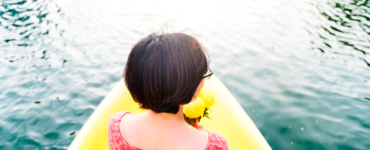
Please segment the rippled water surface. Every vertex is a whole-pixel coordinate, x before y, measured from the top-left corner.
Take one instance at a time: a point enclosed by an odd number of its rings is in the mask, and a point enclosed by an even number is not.
[[[211,54],[211,68],[220,79],[231,91],[258,127],[273,149],[292,150],[308,149],[312,150],[337,149],[345,150],[358,149],[364,150],[370,148],[370,2],[366,0],[199,0],[178,1],[170,0],[134,1],[116,0],[0,0],[0,149],[67,149],[87,119],[105,96],[120,79],[130,48],[136,41],[154,31],[158,31],[163,23],[169,22],[171,31],[179,31],[186,28],[190,28]]]

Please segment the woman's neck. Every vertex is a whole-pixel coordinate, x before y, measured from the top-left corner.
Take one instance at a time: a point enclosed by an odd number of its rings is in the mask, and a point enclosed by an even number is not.
[[[151,110],[149,110],[145,113],[151,118],[156,120],[160,120],[162,122],[173,122],[171,123],[179,122],[184,123],[185,121],[183,114],[183,105],[180,105],[180,106],[179,110],[177,114],[169,113],[157,113]]]

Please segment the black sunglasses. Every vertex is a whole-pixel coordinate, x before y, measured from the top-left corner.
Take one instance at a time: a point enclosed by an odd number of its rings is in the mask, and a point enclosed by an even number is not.
[[[202,77],[204,78],[202,79],[208,79],[206,80],[210,79],[210,78],[213,74],[213,73],[209,68],[208,71],[206,75]]]

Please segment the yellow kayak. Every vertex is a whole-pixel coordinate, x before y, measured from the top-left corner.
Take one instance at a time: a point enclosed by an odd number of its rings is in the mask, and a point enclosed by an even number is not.
[[[237,101],[219,79],[214,74],[211,79],[205,81],[203,88],[214,90],[215,103],[211,108],[212,110],[209,115],[212,119],[203,118],[200,123],[205,129],[216,131],[225,137],[229,145],[230,150],[271,150],[271,148],[253,122]],[[135,113],[146,111],[139,108],[138,104],[135,103],[125,85],[122,79],[112,90],[100,104],[87,121],[77,135],[69,147],[69,150],[104,150],[109,149],[107,139],[107,127],[110,116],[119,111],[126,110]]]

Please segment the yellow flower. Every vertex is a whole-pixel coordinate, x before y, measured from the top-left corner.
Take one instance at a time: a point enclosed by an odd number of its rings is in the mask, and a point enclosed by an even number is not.
[[[205,109],[205,105],[204,101],[200,98],[199,97],[197,98],[193,101],[185,105],[183,111],[186,116],[190,118],[197,118],[204,114]]]
[[[212,90],[204,89],[202,89],[199,94],[199,97],[202,98],[205,103],[205,107],[208,108],[212,106],[215,102],[215,100],[214,95]]]

